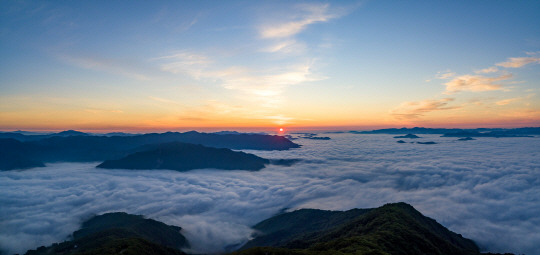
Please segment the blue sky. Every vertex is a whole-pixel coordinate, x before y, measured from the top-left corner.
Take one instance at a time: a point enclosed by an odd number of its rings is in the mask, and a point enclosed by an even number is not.
[[[59,130],[69,128],[88,130],[165,130],[189,128],[296,127],[345,127],[366,128],[398,126],[527,126],[540,124],[540,105],[537,94],[540,87],[540,3],[536,1],[336,1],[321,2],[254,1],[85,1],[6,1],[1,9],[0,38],[0,129]]]

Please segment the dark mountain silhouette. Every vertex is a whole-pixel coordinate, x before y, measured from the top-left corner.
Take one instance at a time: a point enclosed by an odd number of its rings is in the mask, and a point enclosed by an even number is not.
[[[281,136],[253,134],[217,134],[199,133],[194,131],[183,133],[169,132],[160,134],[154,133],[150,134],[127,136],[102,136],[80,135],[76,132],[67,131],[63,134],[78,134],[76,135],[61,136],[53,135],[41,136],[37,135],[27,136],[16,133],[0,133],[5,137],[11,137],[23,143],[7,143],[1,148],[6,151],[12,151],[9,157],[1,157],[0,165],[13,165],[22,167],[12,167],[8,169],[31,167],[32,164],[24,164],[18,161],[51,162],[91,162],[118,159],[142,150],[142,146],[147,145],[175,142],[190,143],[219,148],[265,150],[284,150],[301,147],[300,146]],[[16,149],[19,147],[24,149]]]
[[[110,136],[133,136],[137,134],[128,133],[120,132],[111,132],[109,133],[101,134],[97,134],[95,135]]]
[[[299,137],[302,138],[306,139],[321,140],[328,140],[332,139],[330,137],[326,137],[312,136],[308,136],[304,137]]]
[[[398,140],[397,143],[406,143],[406,142],[402,140]]]
[[[270,164],[269,160],[250,154],[242,152],[238,152],[223,148],[215,148],[192,144],[176,142],[164,144],[145,146],[149,150],[134,153],[117,160],[108,160],[97,166],[98,168],[121,169],[166,169],[184,171],[195,169],[210,168],[229,170],[259,170],[265,167],[265,164]]]
[[[300,159],[270,159],[270,164],[275,165],[287,166],[291,166],[301,161]]]
[[[528,127],[507,129],[501,128],[485,128],[467,129],[463,129],[431,128],[415,127],[413,128],[395,128],[381,129],[369,131],[349,131],[350,133],[359,134],[450,134],[449,136],[453,136],[452,134],[458,134],[463,132],[467,133],[478,134],[488,137],[512,137],[523,136],[540,135],[540,127]],[[464,135],[464,137],[468,135]]]
[[[394,138],[407,138],[411,139],[422,138],[418,136],[413,134],[406,134],[408,135],[400,136],[394,136]]]
[[[294,134],[298,134],[302,135],[297,137],[300,138],[307,139],[320,140],[329,140],[332,138],[328,137],[319,137],[318,134],[314,133],[291,133]]]
[[[487,132],[469,131],[463,131],[448,133],[443,134],[442,137],[532,137],[533,134],[538,134],[534,132],[534,129],[531,129],[531,132],[517,132],[514,130],[491,131]]]
[[[96,255],[101,254],[105,255],[122,254],[156,254],[177,255],[184,254],[180,249],[189,247],[189,244],[185,237],[180,233],[181,228],[176,226],[170,226],[163,223],[150,219],[146,219],[139,215],[133,215],[121,212],[109,213],[94,217],[89,220],[84,222],[80,230],[73,232],[73,240],[54,244],[47,247],[42,246],[34,250],[29,250],[25,255],[60,254],[66,255],[77,254]]]
[[[387,204],[379,208],[360,210],[356,209],[343,212],[333,212],[318,210],[302,210],[275,216],[254,226],[258,233],[256,237],[245,245],[242,250],[233,254],[399,254],[465,254],[480,254],[478,248],[474,242],[450,231],[432,219],[424,216],[407,203]]]
[[[445,134],[443,133],[462,131],[462,129],[457,129],[435,128],[431,128],[416,127],[412,128],[396,128],[380,129],[368,131],[354,131],[351,133],[364,134]]]
[[[335,228],[335,227],[343,224],[369,211],[371,209],[353,209],[345,212],[337,211],[331,211],[312,209],[302,209],[288,213],[284,213],[273,217],[256,224],[253,228],[257,231],[254,238],[243,246],[242,249],[254,247],[270,246],[274,247],[285,246],[293,240],[301,239],[306,235]]]
[[[463,141],[476,140],[476,139],[469,137],[464,137],[466,138],[461,138],[457,140],[459,141]]]
[[[429,142],[415,142],[418,144],[422,144],[427,145],[436,144],[438,143],[431,141],[427,141]]]
[[[66,144],[83,142],[88,144],[105,143],[117,146],[121,143],[128,147],[132,148],[148,144],[156,144],[176,141],[190,143],[200,144],[213,147],[236,149],[271,150],[286,150],[292,148],[297,148],[301,147],[282,136],[261,134],[250,134],[242,133],[228,134],[200,133],[195,131],[191,131],[182,133],[175,132],[140,134],[140,135],[127,134],[100,136],[93,136],[77,131],[64,131],[56,134],[42,135],[26,135],[10,132],[0,133],[0,138],[12,138],[24,142],[29,141],[38,143],[42,145],[46,145],[50,144],[55,145],[62,143]]]
[[[66,130],[68,131],[63,131],[55,134],[51,134],[51,136],[80,136],[78,135],[86,136],[90,134],[88,134],[83,132],[72,130]]]
[[[26,144],[14,139],[0,139],[0,170],[4,170],[21,169],[37,167],[43,167],[45,166],[41,161],[33,159],[29,154],[31,148]]]

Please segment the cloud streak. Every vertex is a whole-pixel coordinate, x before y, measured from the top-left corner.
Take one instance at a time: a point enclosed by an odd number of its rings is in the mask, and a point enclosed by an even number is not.
[[[324,22],[337,17],[337,15],[329,13],[329,4],[304,4],[297,7],[302,13],[299,18],[294,20],[282,23],[267,25],[262,26],[260,30],[260,34],[262,38],[279,38],[290,37],[295,35],[306,29],[307,26],[315,23]]]
[[[398,107],[394,109],[389,113],[398,119],[415,119],[425,115],[427,113],[435,111],[448,110],[457,109],[461,107],[457,106],[447,106],[450,102],[454,101],[454,98],[442,98],[444,99],[432,100],[428,100],[409,102],[404,102]]]
[[[313,62],[305,64],[300,64],[277,68],[269,68],[262,70],[258,70],[242,67],[217,68],[209,58],[203,55],[183,52],[185,53],[181,53],[162,57],[156,59],[165,60],[161,65],[163,71],[174,73],[185,73],[196,79],[202,79],[217,80],[221,81],[221,85],[225,88],[259,96],[275,96],[281,94],[286,87],[306,82],[311,82],[326,79],[327,77],[315,75],[311,71]]]
[[[459,76],[450,81],[445,83],[446,89],[445,94],[451,94],[457,92],[464,91],[477,92],[497,90],[502,90],[503,86],[500,84],[495,84],[495,82],[506,80],[512,78],[513,74],[504,74],[497,77],[488,77],[480,75],[465,75]]]
[[[147,81],[151,78],[144,74],[139,68],[135,66],[131,63],[127,63],[124,61],[113,59],[109,59],[94,57],[73,56],[67,55],[61,55],[57,57],[63,61],[64,61],[73,65],[87,69],[103,71],[106,72],[121,75],[135,79],[140,80]]]
[[[505,62],[498,63],[495,65],[507,68],[520,68],[526,65],[533,63],[540,63],[540,57],[519,57],[515,58],[510,58]]]

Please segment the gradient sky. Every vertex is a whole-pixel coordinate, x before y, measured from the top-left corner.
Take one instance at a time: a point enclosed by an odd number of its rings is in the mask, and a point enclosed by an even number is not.
[[[540,1],[345,1],[321,2],[254,1],[3,1],[0,8],[0,130],[52,130],[121,131],[178,130],[196,128],[297,128],[304,127],[369,129],[383,127],[419,126],[436,127],[509,127],[540,126]]]

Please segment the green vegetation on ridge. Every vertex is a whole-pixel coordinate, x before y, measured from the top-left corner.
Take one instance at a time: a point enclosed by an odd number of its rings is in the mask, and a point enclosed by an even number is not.
[[[305,213],[292,212],[284,215],[279,215],[254,226],[261,234],[243,247],[243,250],[234,254],[374,254],[441,254],[467,255],[479,254],[479,250],[474,242],[448,230],[434,220],[424,216],[407,203],[395,203],[372,209],[351,213],[351,211],[339,212],[328,217],[328,211],[310,210],[310,217],[303,217]],[[312,229],[307,233],[303,234],[297,233],[296,226],[307,224],[316,219],[322,220],[312,228],[321,227],[317,232]],[[253,243],[266,243],[268,247],[261,247],[251,248]],[[278,240],[273,236],[278,232],[285,233],[283,238]],[[335,217],[344,217],[338,221]],[[266,222],[273,222],[268,227]],[[275,226],[281,226],[277,230]]]
[[[40,247],[35,250],[28,251],[25,255],[36,255],[53,254],[72,255],[77,254],[84,255],[143,254],[154,254],[175,255],[186,254],[178,249],[189,247],[189,244],[184,236],[180,233],[181,227],[172,226],[150,219],[146,219],[139,215],[132,215],[120,212],[96,216],[89,220],[84,222],[80,230],[73,232],[73,240],[51,245],[48,247]]]

